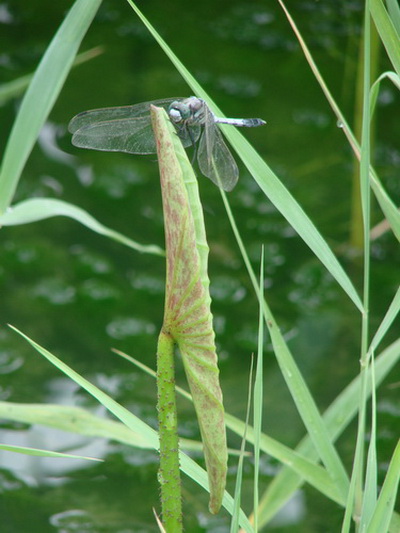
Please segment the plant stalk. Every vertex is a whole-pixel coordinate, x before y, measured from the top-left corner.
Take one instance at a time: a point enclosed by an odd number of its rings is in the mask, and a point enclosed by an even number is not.
[[[160,464],[158,478],[161,489],[162,518],[164,527],[167,533],[178,533],[182,531],[182,507],[181,486],[179,466],[179,445],[177,425],[177,415],[175,389],[174,364],[174,341],[170,334],[162,328],[159,337],[157,351],[157,367],[158,411],[160,454]]]

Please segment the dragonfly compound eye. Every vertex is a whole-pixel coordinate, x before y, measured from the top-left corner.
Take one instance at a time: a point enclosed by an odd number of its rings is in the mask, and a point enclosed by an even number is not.
[[[169,116],[172,122],[175,123],[180,123],[183,119],[182,115],[180,111],[180,110],[171,107],[169,110]]]
[[[192,113],[194,113],[200,110],[204,107],[204,101],[198,98],[194,97],[191,97],[186,100],[188,100],[188,104]]]

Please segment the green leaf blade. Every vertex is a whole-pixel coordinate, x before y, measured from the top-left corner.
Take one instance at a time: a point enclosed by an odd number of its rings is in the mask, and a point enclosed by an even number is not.
[[[79,46],[101,3],[101,0],[94,0],[90,2],[83,0],[78,0],[72,7],[50,44],[37,69],[22,102],[5,150],[0,173],[0,214],[4,212],[10,204],[24,166],[42,127],[62,87],[76,56]]]
[[[5,226],[11,226],[25,224],[39,221],[56,216],[64,216],[75,220],[94,232],[112,239],[125,245],[139,252],[155,254],[156,255],[164,255],[163,249],[155,245],[144,245],[132,240],[120,233],[107,227],[102,224],[86,211],[79,207],[67,202],[52,198],[33,198],[21,202],[8,209],[7,212],[0,216],[0,225]]]
[[[178,344],[192,395],[202,437],[210,487],[210,510],[214,513],[218,512],[223,498],[227,468],[227,451],[222,394],[219,382],[219,374],[210,306],[210,298],[203,274],[204,265],[197,250],[195,225],[189,203],[187,191],[184,184],[180,161],[187,158],[182,146],[166,116],[165,110],[152,110],[154,127],[157,140],[165,223],[167,259],[167,283],[163,330],[171,335]],[[175,158],[175,149],[179,155]]]

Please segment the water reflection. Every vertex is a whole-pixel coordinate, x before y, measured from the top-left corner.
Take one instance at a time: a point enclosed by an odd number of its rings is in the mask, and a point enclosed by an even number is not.
[[[107,325],[106,330],[110,337],[121,340],[128,337],[133,337],[141,335],[153,335],[157,332],[156,326],[152,323],[142,319],[142,318],[125,317],[117,317]]]

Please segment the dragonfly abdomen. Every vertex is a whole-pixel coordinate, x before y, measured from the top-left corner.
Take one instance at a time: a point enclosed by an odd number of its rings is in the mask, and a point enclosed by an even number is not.
[[[214,121],[218,123],[232,125],[238,127],[256,127],[267,124],[264,120],[257,118],[242,119],[226,118],[214,117]]]

